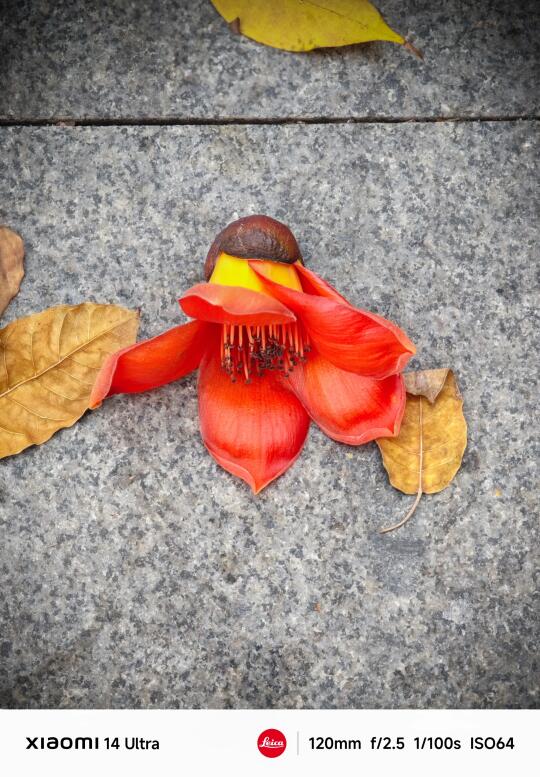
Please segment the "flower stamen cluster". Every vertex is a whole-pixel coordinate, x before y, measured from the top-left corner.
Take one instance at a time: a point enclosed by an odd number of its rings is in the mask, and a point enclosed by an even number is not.
[[[252,376],[263,377],[265,370],[276,370],[287,378],[297,364],[306,361],[306,354],[310,352],[309,337],[297,322],[293,324],[274,324],[259,326],[223,324],[222,328],[221,347],[221,368],[230,376],[232,383],[236,382],[238,377],[243,376],[247,384],[251,383]]]

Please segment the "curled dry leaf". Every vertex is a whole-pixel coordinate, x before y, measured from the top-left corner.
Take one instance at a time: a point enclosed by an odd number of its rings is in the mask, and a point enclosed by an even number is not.
[[[434,404],[444,385],[450,370],[447,368],[428,370],[406,373],[403,375],[407,394],[418,396],[424,396],[432,404]],[[454,378],[455,391],[459,394],[458,388]]]
[[[407,514],[397,525],[380,530],[384,533],[400,527],[411,517],[423,493],[437,493],[448,486],[460,467],[467,440],[467,426],[462,410],[463,401],[453,372],[447,368],[404,374],[407,393],[406,407],[399,435],[393,438],[385,438],[377,440],[391,484],[406,494],[416,494],[416,500]]]
[[[0,316],[1,316],[11,300],[17,294],[24,275],[24,246],[22,238],[14,231],[5,226],[0,226]]]
[[[389,27],[375,7],[367,0],[322,0],[318,2],[307,2],[298,0],[212,0],[214,7],[235,31],[258,42],[276,48],[291,51],[306,51],[318,48],[343,46],[375,40],[385,40],[406,45],[405,39]],[[419,53],[408,44],[409,49]]]
[[[72,426],[86,412],[95,378],[107,356],[135,342],[138,325],[138,313],[115,305],[84,303],[76,306],[61,305],[15,321],[0,330],[0,458],[18,453],[30,445],[44,443],[60,428]]]

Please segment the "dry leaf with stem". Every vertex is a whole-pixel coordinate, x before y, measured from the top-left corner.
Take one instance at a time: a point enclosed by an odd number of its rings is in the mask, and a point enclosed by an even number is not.
[[[6,226],[0,226],[0,317],[12,299],[18,293],[24,274],[24,244],[22,238],[15,232]]]
[[[411,508],[403,519],[396,524],[380,531],[385,533],[398,528],[405,524],[413,514],[423,493],[429,494],[439,492],[448,486],[460,467],[467,441],[467,428],[462,409],[463,402],[453,372],[448,369],[435,369],[404,374],[407,397],[406,406],[400,432],[396,437],[377,440],[391,484],[406,494],[416,494],[416,498]]]
[[[388,26],[376,8],[367,0],[322,0],[318,2],[309,2],[303,0],[226,0],[212,0],[214,7],[229,24],[232,30],[265,45],[289,51],[306,51],[318,48],[345,46],[375,40],[384,40],[401,44],[421,57],[419,52],[400,35]]]
[[[107,356],[135,342],[138,325],[138,313],[115,305],[85,303],[74,306],[63,305],[17,320],[0,329],[0,458],[18,453],[29,446],[45,442],[59,429],[73,425],[88,409],[90,395],[96,376]]]

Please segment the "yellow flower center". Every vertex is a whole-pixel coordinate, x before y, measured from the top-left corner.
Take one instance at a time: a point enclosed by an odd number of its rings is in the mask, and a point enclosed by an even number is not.
[[[253,377],[262,377],[266,370],[275,370],[287,377],[297,364],[306,360],[306,356],[310,349],[308,336],[298,322],[292,324],[252,326],[222,324],[221,353],[221,365],[234,383],[239,378],[250,384]],[[208,283],[245,288],[270,296],[263,283],[249,265],[248,260],[220,253]],[[294,266],[267,260],[259,262],[266,276],[272,280],[291,289],[302,292],[302,288],[299,277]]]
[[[235,257],[222,252],[217,259],[215,267],[208,282],[226,286],[234,286],[246,288],[271,296],[258,276],[250,267],[247,259]],[[275,282],[297,291],[303,291],[295,266],[278,262],[265,260],[261,262],[261,267],[269,279]]]

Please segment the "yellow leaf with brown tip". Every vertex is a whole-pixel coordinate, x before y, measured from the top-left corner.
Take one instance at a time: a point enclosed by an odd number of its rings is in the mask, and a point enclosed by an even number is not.
[[[303,0],[212,0],[213,5],[234,30],[256,41],[273,47],[290,51],[308,51],[316,48],[344,46],[374,40],[384,40],[405,44],[405,39],[389,27],[375,7],[367,0],[322,0],[318,2]]]
[[[102,363],[108,355],[135,342],[138,325],[138,313],[115,305],[84,303],[74,306],[62,305],[15,321],[0,330],[0,458],[18,453],[30,445],[44,443],[60,428],[72,426],[84,413],[88,407],[91,390]]]
[[[467,442],[467,428],[462,409],[463,402],[452,370],[442,369],[404,374],[407,393],[406,407],[400,431],[397,437],[377,440],[390,481],[393,486],[406,494],[435,493],[447,487],[459,469]]]

